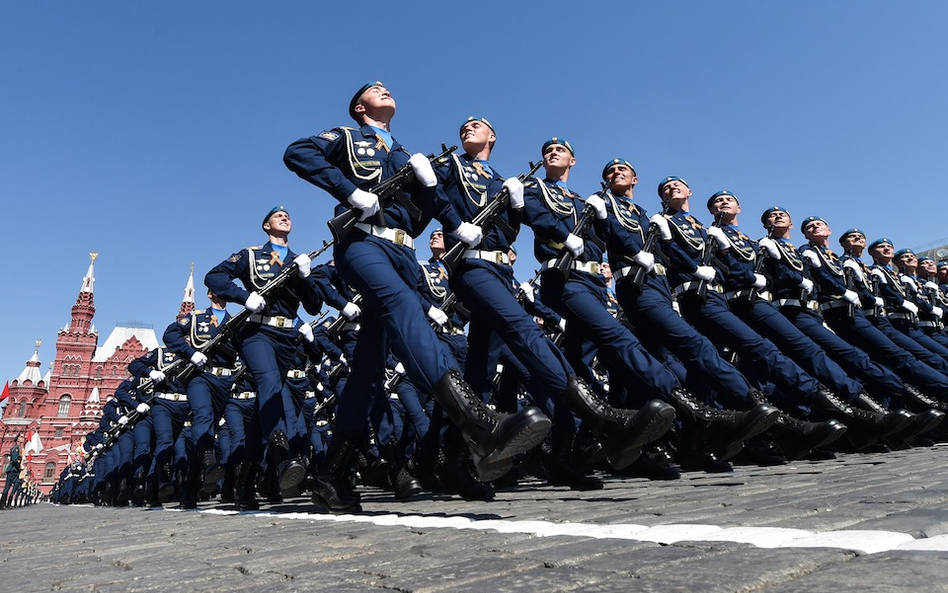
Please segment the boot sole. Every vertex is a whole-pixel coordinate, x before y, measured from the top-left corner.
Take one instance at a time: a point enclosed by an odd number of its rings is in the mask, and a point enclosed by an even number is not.
[[[812,443],[801,444],[798,437],[789,434],[785,437],[774,437],[780,450],[788,461],[792,461],[802,459],[812,451],[828,445],[838,440],[844,436],[848,429],[844,425],[840,425],[829,434],[824,435],[819,439]],[[791,444],[783,445],[788,440]]]
[[[359,503],[345,507],[337,507],[335,508],[329,504],[327,500],[318,494],[314,494],[312,498],[313,503],[318,507],[322,508],[333,514],[351,513],[362,512],[361,504]]]
[[[292,462],[281,474],[279,480],[279,487],[281,491],[287,491],[297,487],[302,483],[306,476],[306,470],[304,466],[297,462]]]
[[[640,457],[643,446],[660,438],[673,426],[676,415],[673,408],[669,406],[657,412],[645,427],[633,434],[629,440],[611,449],[607,454],[607,458],[611,466],[617,470],[626,469]]]
[[[551,421],[545,416],[538,417],[534,416],[526,420],[506,442],[502,443],[486,456],[481,457],[472,451],[476,473],[479,481],[488,481],[499,478],[510,470],[510,464],[505,464],[506,468],[499,472],[499,468],[503,467],[499,462],[508,461],[516,455],[528,451],[543,442],[552,427]]]

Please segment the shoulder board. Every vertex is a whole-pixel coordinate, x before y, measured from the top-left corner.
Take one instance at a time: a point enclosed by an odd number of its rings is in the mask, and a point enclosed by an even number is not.
[[[327,130],[329,131],[324,131],[319,134],[318,137],[329,141],[333,141],[337,139],[342,135],[332,130]]]
[[[263,247],[263,245],[259,245],[255,246],[251,246],[245,249],[249,250],[247,251],[261,250]]]
[[[205,311],[196,309],[192,311],[193,315],[199,315],[205,313],[203,312]]]

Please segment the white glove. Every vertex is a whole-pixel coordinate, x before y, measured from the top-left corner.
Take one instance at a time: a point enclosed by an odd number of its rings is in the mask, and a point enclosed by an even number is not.
[[[875,305],[878,307],[884,307],[885,301],[880,297],[875,297]]]
[[[767,281],[766,277],[758,273],[754,273],[755,279],[753,286],[756,289],[764,289],[767,285]]]
[[[138,414],[143,414],[147,413],[150,409],[149,405],[145,403],[140,403],[136,408],[136,412],[140,413]]]
[[[606,219],[608,215],[606,209],[604,200],[598,194],[594,194],[586,197],[586,205],[594,208],[595,212],[596,218],[602,220]]]
[[[402,362],[399,361],[394,368],[394,370],[397,374],[401,375],[405,375],[405,369],[402,363]]]
[[[303,323],[298,329],[299,332],[307,342],[312,343],[314,340],[314,335],[313,330],[309,323]]]
[[[715,269],[711,266],[706,266],[702,265],[697,267],[696,271],[692,275],[699,280],[708,282],[712,281],[715,277]]]
[[[649,219],[650,223],[654,224],[658,227],[660,234],[662,240],[666,241],[671,240],[672,236],[669,224],[666,217],[660,214],[654,214]]]
[[[932,309],[932,314],[936,316],[938,319],[942,319],[944,313],[942,308],[935,305]]]
[[[725,250],[731,248],[731,242],[721,228],[715,226],[711,226],[706,229],[708,236],[714,238],[717,242],[719,250]]]
[[[802,256],[810,262],[812,268],[817,268],[821,267],[821,263],[819,258],[815,251],[811,249],[807,249],[802,252]]]
[[[534,290],[532,285],[528,282],[524,282],[520,284],[520,288],[524,293],[525,297],[530,303],[534,303],[535,299]]]
[[[451,234],[458,239],[470,247],[475,247],[480,243],[483,237],[483,231],[480,227],[469,222],[462,222]]]
[[[203,367],[206,363],[208,359],[204,353],[200,351],[196,351],[190,358],[191,363],[192,363],[198,367]]]
[[[651,272],[654,268],[655,259],[653,254],[644,250],[640,250],[632,259],[636,264],[645,269],[646,272]]]
[[[129,420],[127,416],[123,415],[117,421],[118,425],[124,426],[128,424]]]
[[[856,306],[861,306],[861,302],[858,295],[855,291],[850,290],[846,290],[843,295],[843,299],[851,303]]]
[[[306,254],[300,254],[292,261],[298,265],[298,273],[301,278],[305,278],[309,276],[311,271],[311,261],[310,257]]]
[[[153,382],[158,383],[162,382],[166,377],[164,373],[158,370],[153,370],[149,372],[149,377]]]
[[[584,251],[585,248],[583,239],[571,233],[570,233],[564,241],[564,246],[576,257],[580,256]]]
[[[379,210],[379,199],[376,194],[356,188],[347,199],[348,203],[352,206],[362,211],[362,215],[360,216],[360,220],[364,220],[376,214]]]
[[[918,288],[916,283],[914,279],[906,275],[901,275],[901,279],[903,283],[908,285],[909,284],[918,292]]]
[[[347,319],[351,321],[360,316],[361,312],[361,308],[356,304],[348,301],[341,311],[341,312]]]
[[[565,318],[561,318],[558,323],[558,326],[561,332],[565,332],[567,323]]]
[[[341,353],[339,357],[339,362],[345,365],[347,365],[348,364],[347,359],[344,353]]]
[[[852,270],[859,281],[862,282],[864,281],[864,276],[863,272],[861,268],[857,262],[851,259],[846,259],[843,263],[843,267]]]
[[[430,162],[426,156],[420,153],[416,153],[410,157],[409,162],[413,169],[416,177],[425,187],[434,187],[437,183],[437,178],[431,166]]]
[[[437,307],[431,306],[427,312],[427,316],[433,321],[440,326],[444,326],[449,320],[447,314]]]
[[[903,309],[913,314],[917,315],[918,311],[918,306],[908,300],[904,300],[901,305]]]
[[[929,280],[924,283],[924,287],[934,290],[938,290],[940,289],[939,285]]]
[[[781,259],[781,253],[779,249],[774,241],[768,237],[764,237],[758,241],[758,245],[763,248],[766,249],[767,253],[772,259],[777,260]]]
[[[503,184],[503,187],[508,189],[510,198],[509,199],[510,207],[514,209],[520,209],[524,207],[524,199],[523,195],[524,189],[523,183],[516,177],[512,177],[505,180]]]
[[[803,278],[800,283],[799,286],[807,291],[808,294],[812,294],[814,290],[814,284],[811,280],[807,278]]]
[[[253,313],[258,313],[266,307],[266,302],[260,294],[255,291],[251,292],[244,304],[245,308]]]
[[[98,443],[94,446],[96,450],[100,450],[104,449],[104,444],[102,443]]]

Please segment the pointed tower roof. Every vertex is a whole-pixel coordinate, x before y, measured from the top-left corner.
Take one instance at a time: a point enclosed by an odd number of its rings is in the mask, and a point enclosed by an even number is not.
[[[94,275],[94,261],[98,256],[98,252],[90,252],[90,265],[86,274],[83,280],[82,286],[79,293],[94,293],[93,289],[95,280]]]
[[[90,252],[90,265],[86,274],[83,279],[83,283],[75,303],[72,308],[72,315],[69,328],[72,332],[86,333],[92,335],[94,332],[91,327],[91,321],[95,314],[94,295],[93,291],[94,281],[94,262],[98,256],[98,252]]]
[[[194,265],[192,261],[188,280],[185,288],[182,302],[177,315],[179,319],[190,314],[195,308],[195,294],[193,276]]]
[[[37,385],[43,378],[40,369],[41,363],[38,354],[38,350],[41,344],[41,340],[37,339],[35,343],[35,349],[33,354],[30,359],[26,362],[26,366],[16,380],[18,384],[23,385],[26,381],[30,381],[33,385]]]

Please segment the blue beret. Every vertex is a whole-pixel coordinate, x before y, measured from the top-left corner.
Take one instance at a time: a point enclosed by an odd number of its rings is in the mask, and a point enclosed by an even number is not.
[[[894,258],[897,259],[901,257],[903,255],[910,254],[914,255],[914,251],[911,249],[907,248],[903,248],[898,250],[894,253]]]
[[[359,102],[362,95],[369,89],[375,86],[384,86],[381,81],[370,81],[363,84],[353,96],[349,105],[349,114],[357,123],[359,120],[354,109]]]
[[[285,208],[281,205],[282,206],[277,206],[272,208],[265,216],[261,224],[264,224],[268,222],[271,216],[278,212],[287,212]]]
[[[631,163],[627,160],[623,158],[614,158],[607,163],[604,167],[601,175],[604,180],[608,172],[611,168],[617,165],[624,165],[628,167],[633,171],[633,175],[637,175],[634,168]]]
[[[865,239],[866,234],[860,229],[856,228],[850,228],[843,232],[839,239],[839,243],[842,245],[844,241],[849,235],[856,234],[862,235]]]
[[[939,268],[944,267],[948,267],[948,261],[940,261],[937,263],[937,267]]]
[[[875,240],[868,245],[868,247],[870,250],[878,247],[883,244],[887,244],[893,246],[892,240],[883,237]]]
[[[767,219],[772,213],[777,212],[783,212],[787,214],[789,218],[789,211],[785,208],[775,205],[765,210],[762,214],[760,219],[762,224],[766,225]]]
[[[443,234],[443,231],[441,227],[437,227],[439,228],[434,229],[429,236],[429,239],[435,235],[438,234]]]
[[[541,148],[541,155],[544,154],[547,148],[552,145],[561,145],[568,149],[571,155],[575,156],[574,150],[572,148],[568,140],[561,138],[556,137],[552,137],[543,144]]]
[[[722,190],[710,196],[706,204],[707,208],[710,210],[712,205],[714,201],[717,197],[726,195],[732,197],[739,206],[739,201],[736,195],[731,192],[727,190]]]
[[[690,188],[688,184],[683,178],[676,176],[668,176],[662,180],[659,184],[657,189],[659,197],[662,197],[662,189],[664,185],[673,181],[678,181]]]
[[[808,226],[813,223],[818,222],[822,222],[825,224],[827,223],[821,217],[815,216],[810,216],[805,218],[802,222],[801,227],[801,231],[805,232]]]
[[[472,115],[466,118],[459,128],[459,134],[466,124],[472,121],[479,121],[484,123],[490,128],[492,132],[496,132],[492,125],[486,118]]]
[[[926,255],[922,255],[917,257],[918,262],[929,261],[935,261],[931,257]]]

